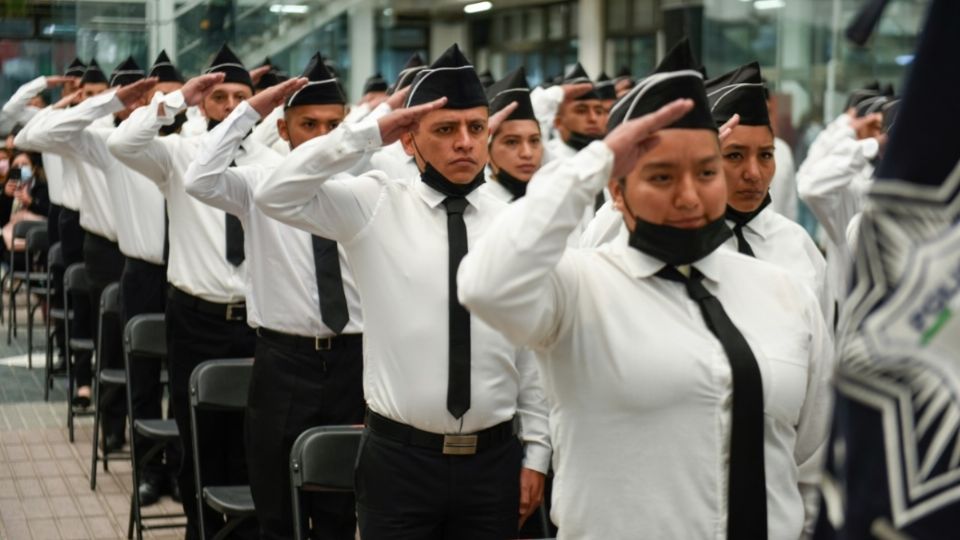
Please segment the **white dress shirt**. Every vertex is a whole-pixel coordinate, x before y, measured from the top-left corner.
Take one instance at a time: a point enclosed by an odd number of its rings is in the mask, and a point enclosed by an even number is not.
[[[72,160],[66,160],[58,154],[48,151],[42,152],[45,172],[47,176],[51,201],[70,210],[79,211],[82,198],[82,191],[76,169],[72,164]],[[33,116],[22,128],[15,139],[15,146],[34,151],[42,151],[32,146],[31,131],[44,116],[54,111],[51,107],[46,107]]]
[[[95,106],[96,100],[90,98],[75,107],[68,109],[44,109],[43,113],[39,113],[31,120],[29,130],[22,131],[15,140],[16,144],[42,152],[52,152],[64,158],[63,170],[74,169],[76,173],[75,177],[63,177],[65,191],[69,182],[80,185],[81,195],[79,203],[80,225],[86,231],[116,242],[117,236],[112,197],[103,170],[90,162],[84,153],[87,149],[73,140],[73,136],[84,128],[77,127],[78,117],[77,111],[89,111]],[[112,117],[108,116],[105,120],[97,116],[85,121],[84,127],[95,121],[102,126],[112,125]]]
[[[843,302],[848,293],[853,254],[847,240],[847,229],[854,216],[863,210],[867,193],[872,183],[873,166],[869,162],[878,153],[878,142],[872,138],[857,140],[854,130],[848,126],[836,128],[832,146],[818,157],[806,159],[797,174],[799,195],[816,217],[826,236],[827,288],[830,299],[842,308]],[[828,322],[833,323],[833,316]]]
[[[544,141],[554,139],[554,123],[556,115],[564,99],[564,91],[561,85],[557,85],[547,88],[537,87],[531,90],[530,95],[531,104],[533,109],[534,115],[540,125],[542,137]]]
[[[234,303],[244,300],[246,261],[237,267],[226,260],[225,213],[201,202],[188,195],[184,187],[183,175],[199,150],[200,140],[198,136],[185,137],[177,134],[156,137],[159,128],[172,122],[175,115],[186,108],[182,93],[178,90],[167,95],[156,94],[151,104],[138,109],[107,139],[110,152],[129,167],[139,172],[156,184],[166,198],[169,218],[169,251],[167,276],[169,283],[187,293],[211,302]],[[239,165],[258,163],[269,151],[256,143],[246,140],[234,160]],[[160,104],[164,114],[160,114]]]
[[[389,178],[409,178],[418,177],[420,173],[413,156],[406,154],[401,142],[399,141],[375,151],[370,158],[370,168],[381,171]]]
[[[9,133],[17,124],[24,125],[35,115],[39,112],[39,108],[29,105],[29,101],[47,89],[47,80],[46,76],[40,76],[19,87],[3,106],[0,110],[0,133]]]
[[[688,297],[683,285],[654,276],[665,264],[624,244],[609,244],[594,250],[566,249],[566,238],[611,172],[614,155],[602,142],[593,143],[574,158],[549,164],[537,174],[550,182],[533,182],[526,197],[506,209],[463,260],[458,277],[460,298],[474,315],[501,330],[516,344],[536,348],[549,400],[553,402],[549,424],[556,450],[553,517],[563,538],[725,538],[726,531],[727,489],[732,393],[732,373],[720,341],[708,330],[698,305]],[[813,527],[821,452],[830,418],[831,341],[813,295],[778,267],[728,250],[718,249],[693,265],[705,275],[704,286],[718,298],[756,356],[764,386],[764,442],[769,539],[795,540]]]
[[[773,207],[776,212],[792,221],[797,221],[798,211],[798,197],[796,179],[796,168],[792,151],[786,141],[779,138],[774,138],[774,157],[776,165],[776,170],[771,182],[770,189]]]
[[[266,147],[272,148],[276,144],[281,143],[285,145],[288,144],[280,136],[276,121],[284,117],[284,104],[276,107],[253,128],[250,138],[256,141]]]
[[[264,156],[258,163],[244,166],[230,167],[231,161],[238,155],[243,138],[260,118],[259,114],[244,101],[219,125],[199,140],[200,149],[184,176],[186,192],[204,203],[237,216],[244,226],[244,248],[247,255],[247,322],[254,328],[261,327],[290,334],[312,337],[332,337],[337,335],[323,324],[320,308],[311,234],[268,217],[253,204],[254,188],[269,177],[282,160],[278,155]],[[343,249],[339,245],[341,274],[350,319],[341,333],[354,334],[363,332],[359,294]]]
[[[48,134],[61,143],[69,145],[75,158],[95,167],[102,172],[110,192],[111,209],[116,225],[116,236],[120,251],[126,256],[142,260],[159,265],[163,265],[163,248],[165,233],[164,200],[156,185],[140,174],[121,163],[108,151],[107,140],[115,129],[112,125],[91,125],[98,119],[109,116],[124,109],[124,105],[116,97],[113,91],[89,98],[76,107],[66,110],[60,115],[58,124]]]
[[[376,169],[357,177],[332,178],[354,167],[369,152],[382,146],[378,125],[371,119],[355,124],[345,124],[328,135],[305,142],[292,152],[276,172],[256,189],[256,203],[268,215],[309,232],[338,241],[347,252],[360,291],[364,317],[364,394],[369,408],[378,414],[432,433],[473,433],[496,425],[519,415],[526,447],[525,467],[546,472],[550,452],[545,437],[546,404],[533,396],[539,383],[526,380],[537,371],[526,365],[534,362],[489,326],[476,318],[471,318],[471,407],[459,421],[447,411],[448,351],[448,266],[447,215],[442,203],[446,197],[415,178],[393,179]],[[466,196],[469,205],[463,216],[470,245],[474,244],[505,204],[480,188]]]

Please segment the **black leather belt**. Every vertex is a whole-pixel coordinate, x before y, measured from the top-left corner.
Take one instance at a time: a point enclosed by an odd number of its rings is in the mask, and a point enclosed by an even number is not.
[[[402,423],[397,422],[371,411],[367,411],[365,424],[372,432],[389,439],[402,443],[437,451],[447,455],[472,455],[515,437],[518,431],[515,419],[509,420],[478,432],[469,434],[438,434],[424,431]]]
[[[268,329],[260,326],[257,330],[258,337],[264,338],[295,350],[302,351],[327,351],[350,344],[358,342],[362,342],[362,334],[346,334],[330,337],[312,337],[289,334]]]
[[[175,287],[171,286],[169,290],[169,299],[187,307],[206,314],[221,316],[228,321],[246,321],[246,308],[245,301],[233,303],[220,303],[208,301],[185,292]]]

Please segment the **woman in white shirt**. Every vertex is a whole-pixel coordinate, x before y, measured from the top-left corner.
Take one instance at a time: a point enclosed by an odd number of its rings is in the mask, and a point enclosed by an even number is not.
[[[541,166],[544,152],[539,124],[534,114],[524,68],[520,67],[487,89],[491,115],[505,109],[513,103],[517,103],[514,109],[492,134],[489,147],[489,176],[492,181],[489,188],[493,194],[507,202],[512,202],[524,196],[529,181]]]
[[[543,381],[552,404],[550,420],[555,475],[553,516],[561,538],[770,538],[793,540],[812,531],[820,463],[830,412],[831,340],[813,294],[780,268],[720,247],[732,234],[724,221],[727,193],[715,125],[706,102],[700,73],[674,64],[641,82],[611,112],[609,135],[570,158],[548,163],[532,180],[527,197],[505,209],[462,261],[458,277],[460,299],[472,314],[504,333],[513,343],[536,348]],[[565,242],[596,193],[607,181],[630,232],[628,242],[613,242],[593,250],[568,249]]]

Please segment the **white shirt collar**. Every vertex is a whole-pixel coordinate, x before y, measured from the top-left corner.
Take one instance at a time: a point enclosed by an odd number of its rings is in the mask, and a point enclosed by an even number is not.
[[[427,205],[432,208],[439,206],[448,196],[443,194],[429,186],[419,178],[415,178],[413,181],[417,192]],[[481,191],[479,187],[469,193],[466,198],[470,205],[476,208],[478,207],[479,198],[481,197]]]
[[[613,248],[620,253],[624,269],[633,277],[637,279],[644,279],[652,276],[667,265],[662,261],[627,245],[623,245]],[[719,247],[705,257],[695,262],[691,265],[699,270],[708,279],[715,282],[721,280],[723,267],[721,250],[723,249]]]

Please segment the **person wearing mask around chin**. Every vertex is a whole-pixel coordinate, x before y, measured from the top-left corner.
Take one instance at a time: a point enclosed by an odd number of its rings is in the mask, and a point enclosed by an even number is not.
[[[534,348],[551,408],[551,440],[555,446],[553,513],[561,538],[632,538],[640,531],[649,538],[796,539],[814,530],[822,452],[829,424],[832,363],[832,342],[814,295],[781,268],[721,247],[733,234],[726,223],[727,191],[716,124],[710,113],[701,74],[690,66],[675,66],[641,82],[611,111],[608,135],[569,158],[549,163],[534,176],[524,200],[505,209],[465,257],[458,272],[459,298],[474,317],[501,331],[513,344]],[[602,185],[607,184],[629,230],[628,239],[592,249],[568,249],[567,238]]]

